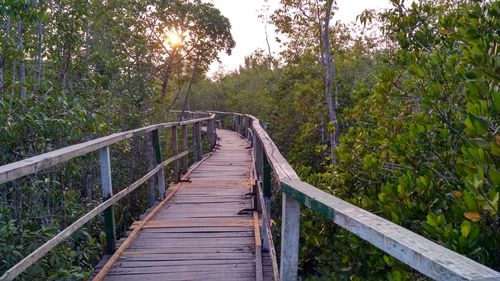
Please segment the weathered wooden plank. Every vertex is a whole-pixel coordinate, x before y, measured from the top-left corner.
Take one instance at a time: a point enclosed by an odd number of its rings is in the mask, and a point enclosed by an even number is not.
[[[109,276],[117,274],[125,274],[129,275],[136,274],[140,274],[169,273],[194,272],[218,272],[229,273],[252,272],[256,269],[254,264],[247,265],[249,264],[223,264],[201,265],[191,266],[193,265],[183,265],[161,266],[157,266],[125,267],[121,267],[118,265],[111,270],[108,274]]]
[[[235,260],[244,259],[251,259],[253,262],[254,256],[254,247],[246,246],[239,247],[228,247],[224,248],[212,247],[207,247],[198,249],[196,248],[183,248],[175,247],[152,249],[128,249],[120,259],[121,260],[163,260],[179,260],[218,259],[231,259]]]
[[[190,227],[214,227],[218,226],[222,227],[235,226],[253,226],[252,220],[248,219],[232,219],[222,218],[212,219],[204,218],[200,219],[194,218],[187,219],[183,218],[181,219],[171,219],[164,221],[155,221],[151,220],[144,225],[144,228],[167,228]],[[132,227],[134,227],[141,224],[141,221],[137,221],[132,224]]]
[[[160,261],[120,261],[116,263],[117,267],[122,268],[148,267],[157,267],[159,266],[164,267],[184,265],[233,265],[237,265],[254,266],[254,261],[250,258],[246,259],[238,260],[231,259],[227,259],[213,260],[209,259],[189,260]]]
[[[219,272],[192,272],[190,273],[183,272],[179,273],[173,273],[169,274],[167,278],[163,274],[159,273],[155,274],[137,275],[129,275],[125,274],[121,275],[112,275],[105,279],[111,281],[115,280],[122,281],[138,280],[139,279],[142,281],[163,281],[167,280],[176,281],[219,281],[246,281],[255,280],[254,274],[250,272],[243,272],[239,273]],[[244,273],[243,277],[242,273]]]
[[[243,227],[239,226],[233,227],[214,227],[210,226],[212,227],[203,227],[181,228],[159,228],[143,229],[143,232],[166,232],[170,233],[175,232],[204,232],[202,233],[209,232],[235,232],[246,231],[251,230],[251,227]]]
[[[255,267],[256,281],[263,281],[262,257],[262,242],[260,234],[259,223],[258,213],[253,211],[254,236],[255,235],[254,239],[255,247]]]
[[[195,232],[172,232],[168,233],[147,232],[141,231],[139,237],[144,238],[172,239],[181,238],[179,239],[200,238],[212,238],[210,239],[219,238],[228,238],[245,237],[249,237],[253,239],[254,235],[252,231],[225,232],[201,232],[203,233]]]

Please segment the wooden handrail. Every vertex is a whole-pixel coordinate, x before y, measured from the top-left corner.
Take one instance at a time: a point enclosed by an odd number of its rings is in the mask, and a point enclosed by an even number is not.
[[[251,122],[251,128],[256,139],[263,148],[265,156],[270,164],[283,192],[280,270],[280,279],[284,281],[297,280],[298,251],[300,219],[300,205],[319,213],[345,229],[356,235],[425,275],[436,280],[466,280],[487,281],[500,280],[500,273],[496,271],[448,249],[407,229],[342,200],[300,180],[295,171],[282,155],[257,118],[251,115],[227,112],[209,111],[214,114],[235,116],[236,124],[234,124],[235,129],[242,133],[240,118],[245,118]]]
[[[6,165],[0,166],[0,184],[12,181],[21,177],[39,172],[40,171],[75,158],[89,153],[130,138],[150,132],[157,129],[168,128],[190,124],[193,124],[209,120],[214,119],[214,114],[212,116],[178,122],[174,122],[162,123],[144,127],[124,132],[116,133],[103,137],[82,143],[76,144],[36,156],[12,163]]]

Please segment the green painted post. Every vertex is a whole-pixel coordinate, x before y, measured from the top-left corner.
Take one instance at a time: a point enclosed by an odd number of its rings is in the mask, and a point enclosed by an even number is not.
[[[189,150],[188,143],[188,132],[187,125],[183,125],[182,128],[182,142],[184,152]],[[184,174],[188,172],[187,171],[189,167],[189,156],[185,156],[183,160],[183,164],[182,171]]]
[[[178,153],[178,131],[177,126],[173,126],[172,129],[172,152],[173,156],[176,156]],[[173,179],[174,179],[174,183],[178,183],[179,181],[179,160],[175,160],[173,163],[174,176]]]
[[[161,164],[162,162],[161,144],[160,141],[159,133],[158,129],[152,130],[153,145],[155,156],[155,160],[157,165]],[[163,167],[158,171],[157,175],[158,183],[158,188],[160,199],[160,200],[164,199],[165,191],[165,182],[164,169]]]
[[[100,160],[101,179],[102,185],[102,192],[103,202],[113,196],[112,186],[111,169],[110,153],[109,146],[108,146],[101,149],[99,154]],[[106,252],[109,254],[113,254],[116,249],[116,238],[114,214],[113,210],[113,206],[111,206],[104,211],[104,217],[106,240]]]
[[[272,169],[269,163],[265,154],[263,154],[263,180],[262,178],[263,184],[263,189],[264,197],[266,198],[270,198],[271,196],[272,187],[271,186],[271,173]]]

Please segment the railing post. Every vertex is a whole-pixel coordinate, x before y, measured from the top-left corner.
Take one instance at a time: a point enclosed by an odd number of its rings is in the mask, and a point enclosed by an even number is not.
[[[159,131],[160,130],[156,129],[152,131],[153,143],[156,164],[158,165],[162,163],[162,157],[160,139],[159,135]],[[163,167],[158,171],[157,175],[158,183],[158,190],[160,198],[160,200],[163,200],[165,195],[165,182],[164,169]]]
[[[102,192],[103,202],[113,196],[112,186],[111,169],[111,163],[109,145],[99,150],[99,152],[102,188]],[[116,241],[115,222],[114,217],[113,206],[111,206],[104,211],[104,219],[106,239],[106,252],[109,254],[114,254],[116,247]]]
[[[196,122],[193,126],[193,130],[194,150],[194,157],[195,161],[200,161],[202,156],[201,139],[201,135],[200,131],[201,129],[200,122]]]
[[[261,184],[262,188],[261,190],[263,193],[265,208],[267,212],[267,217],[270,218],[270,203],[269,197],[266,197],[265,187],[264,182],[265,181],[264,158],[265,158],[262,144],[256,134],[254,130],[252,136],[253,137],[252,142],[254,149],[254,156],[257,179]],[[263,238],[262,250],[269,250],[269,241],[265,238],[267,237],[266,232],[266,228],[262,219],[261,233],[261,237]],[[258,208],[262,213],[263,209],[262,206],[258,203]],[[269,178],[270,176],[270,169],[269,172]],[[260,202],[260,200],[256,201]]]
[[[173,126],[172,129],[172,152],[173,156],[175,156],[179,153],[178,150],[178,131],[177,126]],[[173,176],[174,182],[174,183],[178,183],[179,181],[180,176],[179,169],[179,160],[175,160],[173,163],[174,177]]]
[[[206,129],[210,131],[210,140],[211,148],[214,149],[215,147],[217,138],[216,133],[216,129],[215,116],[214,119],[209,119],[210,129]]]
[[[287,194],[283,193],[282,198],[282,215],[281,238],[281,249],[280,272],[280,280],[285,281],[295,281],[297,279],[299,244],[300,213],[300,204]]]
[[[188,143],[188,138],[187,125],[182,125],[182,141],[183,151],[187,151],[189,150]],[[182,172],[185,173],[187,172],[189,165],[189,157],[190,156],[186,155],[183,160],[183,167]]]
[[[213,131],[212,127],[213,125],[212,120],[208,120],[207,123],[207,127],[206,125],[207,131],[207,135],[211,150],[213,147]]]

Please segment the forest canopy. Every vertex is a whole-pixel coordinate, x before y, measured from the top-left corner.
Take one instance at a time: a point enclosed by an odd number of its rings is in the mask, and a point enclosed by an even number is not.
[[[214,110],[252,114],[267,124],[267,131],[302,179],[327,192],[411,230],[494,269],[500,270],[500,135],[500,1],[454,0],[391,1],[392,7],[387,10],[362,12],[355,25],[330,21],[337,11],[335,0],[281,0],[278,9],[264,16],[279,31],[283,47],[278,57],[268,50],[255,50],[238,70],[217,72],[211,77],[206,76],[209,66],[223,52],[230,54],[235,45],[229,20],[209,2],[196,0],[155,1],[0,0],[0,164],[5,164],[108,134],[166,121],[169,109]],[[98,169],[94,155],[70,161],[68,165],[0,186],[0,274],[101,201]],[[314,213],[301,211],[300,276],[308,280],[421,280],[421,276],[393,258]],[[34,279],[86,279],[102,254],[104,245],[101,221],[95,221],[28,270],[24,276]],[[140,139],[119,146],[113,153],[119,172],[113,175],[116,186],[125,186],[147,170],[148,156],[139,152],[150,140]],[[145,194],[138,193],[118,205],[117,224],[122,236],[132,221],[145,210]],[[272,215],[276,223],[275,244],[279,245],[279,191],[275,190]]]

